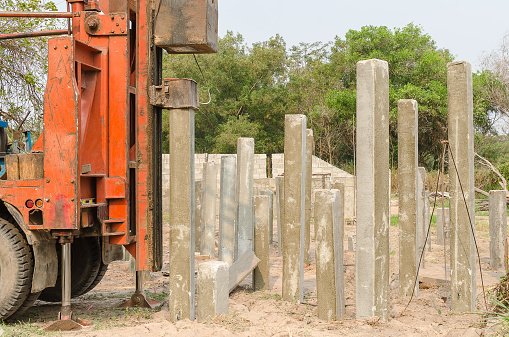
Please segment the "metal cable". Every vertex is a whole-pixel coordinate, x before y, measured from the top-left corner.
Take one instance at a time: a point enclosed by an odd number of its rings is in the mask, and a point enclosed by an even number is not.
[[[468,207],[463,187],[455,160],[454,156],[449,146],[448,147],[449,151],[455,170],[461,191],[465,206],[468,216],[473,239],[476,250],[478,260],[480,275],[483,294],[486,309],[488,312],[488,308],[484,282],[480,256],[473,223],[469,208]]]

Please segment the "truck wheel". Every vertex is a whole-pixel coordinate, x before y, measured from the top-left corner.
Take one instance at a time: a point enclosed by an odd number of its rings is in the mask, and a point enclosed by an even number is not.
[[[74,298],[84,294],[96,278],[100,270],[102,262],[101,251],[101,247],[97,238],[91,237],[81,238],[75,240],[71,247],[71,283],[71,297]],[[57,251],[59,254],[59,266],[56,286],[44,289],[39,299],[48,302],[61,302],[61,268],[60,253],[61,247],[57,243]]]
[[[85,294],[94,289],[101,281],[105,275],[107,271],[109,265],[101,263],[101,266],[99,272],[92,283],[83,293],[84,294]]]
[[[0,218],[0,316],[0,321],[8,318],[16,312],[24,303],[30,294],[31,288],[34,264],[31,249],[26,240],[18,228],[9,222]]]
[[[20,307],[9,319],[9,321],[19,318],[29,309],[31,308],[38,299],[41,293],[42,292],[36,292],[38,293],[33,293],[29,294],[29,295],[25,301]]]

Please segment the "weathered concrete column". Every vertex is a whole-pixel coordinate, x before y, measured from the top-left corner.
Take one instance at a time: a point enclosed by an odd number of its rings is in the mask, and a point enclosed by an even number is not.
[[[495,270],[503,269],[505,266],[504,259],[507,242],[507,191],[502,190],[492,191],[489,192],[489,222],[490,244],[490,267]]]
[[[474,204],[474,143],[472,73],[470,64],[466,62],[453,62],[448,65],[448,134],[450,151],[449,156],[449,168],[451,200],[450,205],[451,226],[450,231],[451,271],[451,309],[456,312],[475,311],[476,305],[476,264],[474,238],[469,219],[469,213],[474,222],[475,211]],[[466,201],[467,207],[465,205],[459,180],[461,182]],[[459,173],[456,174],[455,166]]]
[[[202,181],[195,181],[195,219],[194,217],[195,224],[195,251],[200,253],[201,245],[201,236],[202,226],[201,215],[202,197],[203,193],[202,186]]]
[[[245,252],[253,250],[254,221],[253,216],[253,186],[254,182],[253,178],[254,168],[254,138],[239,138],[237,144],[237,199],[238,203],[237,220],[237,224],[238,248],[235,255],[237,257],[243,255]]]
[[[209,261],[201,263],[198,267],[197,286],[197,316],[199,321],[204,321],[212,319],[217,315],[228,313],[229,301],[229,266],[226,262],[218,261]]]
[[[307,129],[306,136],[306,178],[305,185],[306,183],[305,201],[305,231],[304,254],[304,262],[308,264],[310,263],[310,255],[311,227],[311,221],[312,215],[311,216],[312,201],[311,203],[312,195],[311,197],[312,189],[312,166],[313,168],[312,161],[314,153],[314,135],[312,129]]]
[[[284,165],[284,191],[285,195],[284,202],[285,211],[282,229],[283,253],[283,267],[282,288],[283,300],[294,302],[303,302],[304,262],[304,241],[305,219],[305,193],[306,187],[305,183],[306,171],[306,127],[307,119],[305,115],[285,115],[285,143],[284,148],[285,152]]]
[[[269,274],[270,268],[270,254],[269,231],[270,216],[272,209],[270,206],[270,197],[267,195],[259,195],[254,197],[255,222],[254,245],[254,250],[255,254],[260,260],[260,261],[254,271],[253,276],[253,286],[254,290],[268,290],[270,278]]]
[[[445,239],[446,239],[450,221],[450,217],[449,208],[443,208],[439,206],[436,210],[436,217],[437,239],[437,244],[440,245],[444,245]]]
[[[195,271],[194,262],[195,245],[194,231],[195,193],[194,178],[195,110],[199,106],[196,81],[178,79],[170,81],[169,91],[170,101],[176,103],[169,111],[170,121],[170,226],[169,295],[168,299],[169,313],[169,320],[174,321],[185,319],[195,319],[195,280],[194,275]]]
[[[388,188],[389,178],[389,78],[387,62],[377,59],[357,62],[357,133],[356,151],[357,165],[356,188],[357,201],[356,208],[357,219],[356,274],[356,314],[357,318],[378,316],[385,321],[388,317],[389,273],[389,205],[390,193]]]
[[[418,165],[418,106],[416,100],[400,100],[398,103],[398,186],[399,208],[399,292],[401,296],[411,296],[414,286],[417,270],[416,239],[417,241],[417,177],[418,173],[417,169]]]
[[[207,255],[215,258],[215,231],[216,219],[217,183],[218,164],[214,162],[208,162],[204,164],[203,177],[202,215],[201,250],[200,251],[201,255]]]
[[[343,317],[345,305],[344,284],[343,247],[344,225],[344,204],[343,200],[344,196],[339,190],[317,190],[315,193],[315,200],[314,215],[316,230],[316,275],[318,310],[318,318],[325,320],[339,320]]]
[[[268,197],[269,197],[269,206],[270,210],[269,219],[269,243],[273,244],[273,237],[274,217],[274,192],[270,190],[262,190],[258,193],[261,195],[264,195]]]
[[[417,195],[417,214],[418,218],[417,223],[417,261],[419,260],[421,255],[424,249],[424,253],[425,251],[425,242],[426,238],[427,230],[429,223],[426,219],[427,212],[426,207],[429,206],[429,202],[426,204],[426,185],[427,173],[425,167],[418,167],[418,174]],[[425,263],[425,253],[424,254],[422,260],[421,267],[424,267]]]
[[[278,239],[278,251],[281,256],[283,248],[282,235],[282,229],[284,222],[284,209],[285,211],[284,204],[284,178],[283,176],[279,176],[277,177],[276,178],[276,183],[278,202],[278,226],[277,231],[278,231],[277,235]]]
[[[432,224],[430,223],[431,215],[431,210],[430,201],[429,199],[430,193],[429,191],[425,191],[424,206],[424,211],[425,235],[425,239],[427,235],[428,227]],[[430,236],[427,238],[426,245],[428,252],[432,252],[431,233],[430,231]]]
[[[236,156],[224,156],[221,160],[220,189],[219,229],[219,259],[226,262],[230,265],[234,263],[235,257],[236,233],[235,228],[237,213],[236,186],[236,174],[237,170],[236,165]]]

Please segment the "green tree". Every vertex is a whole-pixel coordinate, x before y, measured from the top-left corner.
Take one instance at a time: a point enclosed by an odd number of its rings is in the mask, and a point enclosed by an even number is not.
[[[26,129],[38,132],[42,126],[43,96],[47,73],[47,39],[43,38],[33,39],[0,40],[0,118],[8,120],[12,128],[19,129]],[[10,19],[2,18],[0,22],[0,33],[6,33],[27,32],[41,30],[55,29],[57,23],[53,20],[39,19]],[[54,2],[42,0],[0,0],[0,10],[5,11],[57,11]]]
[[[390,108],[391,155],[393,164],[397,162],[397,100],[402,99],[415,99],[419,104],[419,133],[420,163],[429,166],[435,166],[441,147],[440,140],[447,139],[447,63],[454,59],[448,50],[438,48],[431,37],[423,32],[421,27],[411,24],[401,28],[396,28],[392,30],[386,27],[365,26],[360,29],[347,32],[345,38],[337,38],[332,51],[330,65],[337,76],[342,88],[330,91],[327,96],[326,105],[336,112],[336,124],[341,125],[351,123],[355,118],[355,103],[356,63],[361,60],[375,58],[386,60],[389,64],[390,86]],[[352,159],[353,153],[349,151],[343,155],[343,160]],[[362,141],[362,135],[357,135],[357,141]]]
[[[209,100],[208,104],[202,104],[199,112],[196,117],[196,151],[200,152],[225,151],[234,152],[233,136],[256,136],[256,151],[270,153],[281,151],[283,142],[283,123],[288,95],[287,82],[287,62],[286,45],[280,35],[248,47],[241,35],[229,32],[219,42],[219,52],[214,55],[200,55],[196,56],[182,55],[177,56],[167,55],[164,60],[165,76],[194,78],[199,83],[201,100],[205,102]]]

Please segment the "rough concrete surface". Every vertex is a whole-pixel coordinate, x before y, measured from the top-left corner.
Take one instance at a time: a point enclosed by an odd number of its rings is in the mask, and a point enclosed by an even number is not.
[[[387,320],[389,313],[388,301],[389,281],[389,183],[389,80],[388,63],[380,60],[369,60],[357,62],[357,138],[356,146],[357,170],[356,191],[357,199],[357,206],[356,287],[356,309],[358,318],[378,316],[383,320]]]

